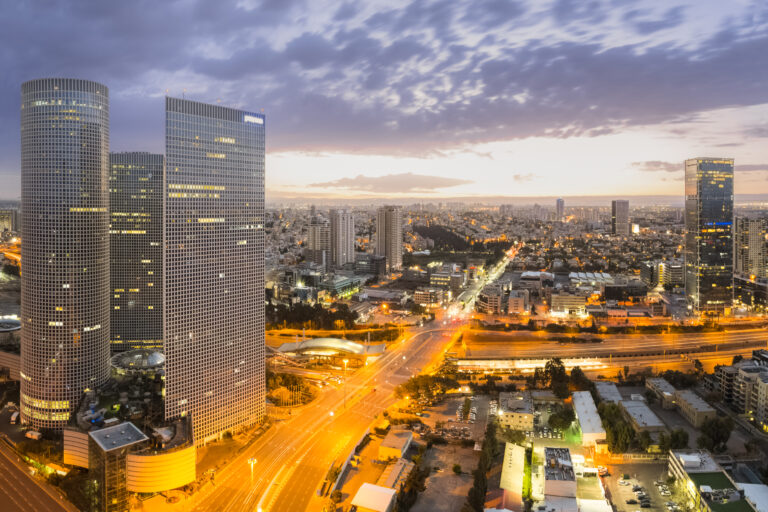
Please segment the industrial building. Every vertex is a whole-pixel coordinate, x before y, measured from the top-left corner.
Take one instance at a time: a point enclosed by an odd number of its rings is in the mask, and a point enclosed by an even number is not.
[[[584,446],[595,447],[597,444],[606,440],[606,433],[604,429],[594,401],[590,392],[586,391],[579,391],[572,394],[574,411],[582,433],[582,442]]]

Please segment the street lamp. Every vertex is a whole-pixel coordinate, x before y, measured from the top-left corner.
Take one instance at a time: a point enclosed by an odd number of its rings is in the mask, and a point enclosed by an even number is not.
[[[254,457],[252,457],[248,459],[248,462],[250,466],[250,470],[251,482],[253,481],[253,468],[256,463],[257,463],[257,459]]]
[[[349,361],[348,359],[344,359],[343,361],[344,365],[344,407],[346,410],[346,373],[347,365]]]

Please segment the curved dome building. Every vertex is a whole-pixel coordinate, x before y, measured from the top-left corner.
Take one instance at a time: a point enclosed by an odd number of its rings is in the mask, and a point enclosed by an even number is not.
[[[87,80],[52,78],[29,81],[22,85],[21,125],[22,227],[22,259],[24,267],[21,277],[22,296],[21,307],[21,412],[23,420],[39,428],[62,428],[76,409],[84,390],[98,388],[108,379],[110,372],[110,306],[108,186],[109,140],[109,116],[108,89],[104,85]]]

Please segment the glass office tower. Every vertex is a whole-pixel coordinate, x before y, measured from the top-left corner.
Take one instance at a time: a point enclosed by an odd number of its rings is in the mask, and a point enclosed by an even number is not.
[[[191,415],[195,443],[199,444],[241,425],[261,420],[265,412],[264,284],[264,189],[265,119],[263,115],[176,98],[166,98],[166,204],[165,208],[166,248],[165,260],[164,347],[166,358],[166,387],[165,412],[167,419]]]
[[[78,405],[84,390],[102,385],[109,378],[110,334],[108,178],[109,148],[109,111],[107,87],[91,81],[72,79],[39,79],[22,84],[21,125],[22,224],[22,290],[21,313],[23,325],[21,340],[21,413],[23,420],[37,427],[62,428]]]
[[[117,352],[135,348],[162,349],[163,230],[164,156],[145,152],[110,153],[110,228],[111,336],[112,351]]]
[[[611,224],[612,234],[625,237],[629,237],[630,233],[629,210],[629,200],[612,200],[612,209]]]
[[[696,313],[711,315],[725,314],[732,305],[733,295],[733,216],[734,194],[733,189],[734,159],[714,158],[698,158],[685,161],[685,221],[686,225],[685,244],[685,286],[689,307]]]

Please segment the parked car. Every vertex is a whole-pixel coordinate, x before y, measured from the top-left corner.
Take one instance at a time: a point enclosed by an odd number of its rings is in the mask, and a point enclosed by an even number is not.
[[[627,501],[626,499],[626,504],[628,504],[633,505],[638,503],[638,501],[634,499],[628,499]]]

